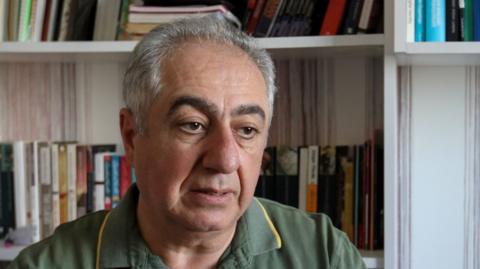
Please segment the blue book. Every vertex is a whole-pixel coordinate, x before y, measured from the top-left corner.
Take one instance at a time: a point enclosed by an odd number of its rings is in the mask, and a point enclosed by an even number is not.
[[[480,0],[473,0],[473,40],[476,41],[480,41]]]
[[[446,42],[446,4],[445,0],[426,0],[426,10],[425,8],[426,14],[426,41],[431,42]]]
[[[112,209],[116,207],[119,204],[120,200],[120,156],[118,155],[112,155],[111,162],[111,187],[112,205]]]
[[[422,42],[426,40],[425,35],[425,0],[416,0],[415,3],[415,17],[414,21],[415,27],[415,42]]]

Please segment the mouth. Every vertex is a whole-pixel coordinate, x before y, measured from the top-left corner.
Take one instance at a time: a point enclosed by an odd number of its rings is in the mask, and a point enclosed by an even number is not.
[[[219,205],[227,203],[234,195],[234,191],[229,189],[225,189],[203,188],[199,188],[191,190],[192,197],[197,204],[204,205]]]

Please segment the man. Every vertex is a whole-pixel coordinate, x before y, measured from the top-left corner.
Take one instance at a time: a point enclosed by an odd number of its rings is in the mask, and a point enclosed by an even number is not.
[[[343,233],[333,227],[326,216],[310,214],[266,200],[253,198],[272,116],[275,91],[273,64],[267,53],[256,47],[254,41],[216,15],[203,18],[178,22],[156,29],[145,37],[136,47],[124,79],[124,96],[126,107],[120,111],[120,125],[126,156],[135,168],[138,180],[118,207],[109,212],[98,212],[59,227],[53,236],[24,250],[9,268],[365,268],[358,252]]]

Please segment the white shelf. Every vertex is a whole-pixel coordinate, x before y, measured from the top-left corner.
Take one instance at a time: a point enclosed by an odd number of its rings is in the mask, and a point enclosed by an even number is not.
[[[480,42],[417,42],[415,43],[406,43],[405,51],[398,53],[397,56],[400,65],[476,65],[480,64]]]
[[[137,43],[136,41],[84,41],[80,42],[4,42],[0,43],[0,62],[51,61],[77,62],[80,61],[123,62],[127,60],[129,55]],[[359,54],[368,54],[383,55],[384,35],[380,34],[370,35],[332,36],[279,37],[273,38],[259,38],[258,41],[261,46],[269,50],[277,57],[306,57],[330,55]]]

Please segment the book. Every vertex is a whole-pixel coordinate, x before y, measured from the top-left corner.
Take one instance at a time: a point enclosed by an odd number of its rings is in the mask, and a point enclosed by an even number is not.
[[[425,0],[426,2],[426,42],[442,42],[446,41],[446,2],[441,0]]]
[[[118,18],[120,10],[121,1],[97,0],[97,7],[95,17],[93,40],[102,41],[115,40],[118,24]]]
[[[415,0],[415,23],[414,27],[415,33],[415,42],[422,42],[426,40],[425,25],[425,0]],[[413,0],[408,0],[411,1]]]
[[[76,198],[77,216],[79,217],[85,215],[87,212],[87,193],[88,187],[87,189],[88,182],[87,184],[88,174],[88,158],[89,150],[87,145],[77,145],[76,150],[76,169],[77,167],[76,174],[77,172],[76,181]]]
[[[358,27],[358,33],[372,33],[376,30],[376,26],[379,22],[380,14],[384,14],[381,12],[383,0],[365,0],[363,5]]]
[[[41,41],[42,37],[42,30],[44,23],[45,14],[46,8],[46,0],[35,0],[36,4],[32,6],[32,15],[31,19],[32,31],[31,29],[32,35],[32,41],[38,42]]]
[[[319,146],[313,145],[308,147],[309,162],[308,165],[308,176],[307,195],[306,208],[307,212],[316,213],[318,204],[317,202],[318,198],[318,176],[319,154]]]
[[[325,213],[331,218],[332,222],[336,227],[340,228],[339,224],[340,220],[339,216],[337,216],[336,208],[336,204],[338,197],[338,193],[336,173],[336,148],[332,146],[321,146],[320,149],[318,164],[318,183],[317,187],[318,189],[317,208],[317,212]]]
[[[459,11],[458,0],[446,0],[446,41],[460,41],[459,24],[459,17],[458,13]]]
[[[362,8],[363,4],[363,0],[350,0],[348,3],[346,10],[344,22],[342,31],[341,32],[345,34],[356,34],[358,29],[358,25],[360,18]]]
[[[321,29],[319,35],[336,35],[339,29],[342,22],[346,6],[346,0],[330,0],[326,11],[324,19],[322,23]]]
[[[313,13],[311,21],[311,26],[310,35],[317,35],[320,31],[325,15],[328,5],[329,1],[327,0],[315,0]]]
[[[27,174],[27,156],[26,149],[24,141],[17,141],[13,143],[13,170],[14,181],[15,213],[15,228],[26,227],[28,224],[28,216],[29,206],[28,199],[29,191],[28,193]]]
[[[13,152],[13,145],[9,143],[0,143],[0,181],[1,191],[0,189],[1,197],[1,207],[0,209],[2,213],[1,217],[1,230],[2,236],[7,234],[11,229],[15,228],[15,212],[14,183],[14,170],[13,165],[14,161]]]
[[[309,162],[308,155],[308,147],[304,146],[300,147],[299,148],[299,172],[298,170],[299,176],[299,191],[298,198],[299,196],[298,205],[299,209],[306,211],[307,190],[308,180],[308,166]]]
[[[406,41],[409,42],[414,42],[415,40],[415,16],[417,11],[415,5],[417,4],[415,0],[406,0]]]
[[[473,41],[480,41],[480,1],[478,0],[472,0],[473,2]]]
[[[95,175],[96,171],[95,166],[95,156],[97,153],[110,152],[116,152],[116,144],[98,144],[96,145],[91,145],[89,149],[87,157],[88,161],[87,166],[87,213],[94,212],[96,207],[96,203],[95,194],[98,191],[100,195],[104,196],[104,186],[96,187]],[[102,208],[105,206],[99,206],[96,208]],[[103,198],[102,198],[101,203],[104,204]],[[98,201],[98,205],[100,205],[100,200]]]
[[[255,31],[261,15],[267,0],[257,0],[256,3],[256,5],[251,17],[248,23],[246,32],[249,34],[253,34]]]
[[[68,216],[67,218],[69,222],[77,218],[77,147],[76,143],[72,143],[67,145],[67,167],[68,171],[67,192],[67,200]]]
[[[112,208],[112,158],[113,154],[103,154],[103,164],[104,170],[103,168],[104,178],[104,209],[109,210],[113,209]],[[97,177],[97,181],[96,183],[98,184],[100,180]],[[95,163],[98,164],[100,163]]]
[[[52,173],[51,150],[49,142],[43,142],[39,144],[39,169],[40,191],[40,226],[41,238],[45,238],[51,235],[54,231],[52,210]]]
[[[275,184],[276,190],[275,194],[276,200],[281,203],[295,207],[298,207],[298,192],[299,188],[298,183],[298,149],[295,147],[291,147],[286,145],[277,146],[276,153],[275,176]]]
[[[114,208],[119,205],[120,199],[120,155],[115,154],[111,156],[111,207]]]
[[[131,177],[132,175],[131,168],[130,164],[125,156],[121,156],[120,159],[120,198],[123,198],[127,192],[132,182],[132,178]]]
[[[262,37],[269,36],[272,31],[273,25],[274,25],[278,15],[280,8],[282,4],[283,0],[268,0],[265,6],[262,14],[259,19],[255,32],[255,36],[260,37]]]
[[[32,0],[21,0],[20,10],[18,32],[18,41],[22,42],[29,41],[31,38],[31,31],[30,33],[31,23],[30,19],[31,13],[31,8]]]
[[[18,41],[18,37],[19,27],[18,22],[20,15],[21,2],[19,1],[9,1],[8,22],[8,41]]]
[[[59,177],[59,144],[54,142],[51,146],[51,170],[52,174],[51,193],[51,206],[52,204],[51,213],[52,226],[54,230],[54,228],[60,225],[61,221],[60,220],[60,204]]]
[[[95,23],[96,7],[96,0],[73,0],[71,3],[71,10],[70,19],[67,31],[66,40],[78,41],[93,40],[94,27]]]

